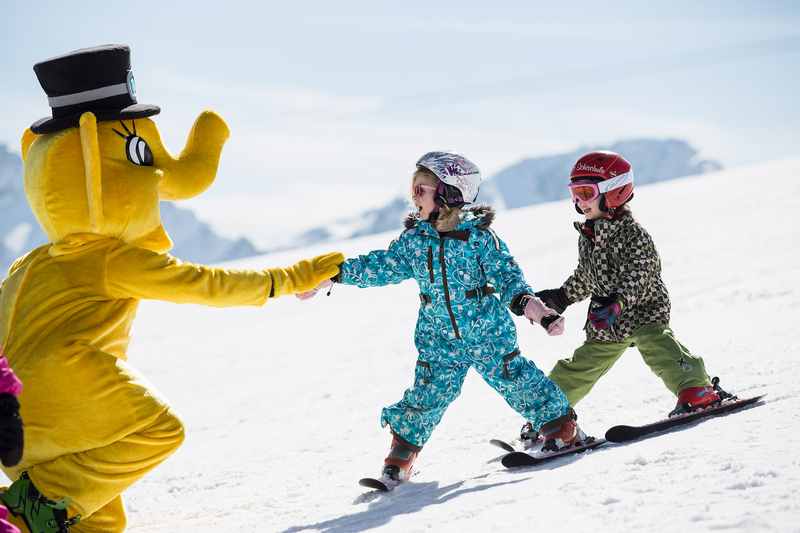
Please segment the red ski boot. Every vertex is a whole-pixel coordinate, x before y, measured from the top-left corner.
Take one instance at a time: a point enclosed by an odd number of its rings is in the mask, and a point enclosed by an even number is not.
[[[678,395],[677,404],[674,410],[669,413],[670,417],[688,413],[705,408],[722,400],[714,386],[708,385],[701,387],[691,387],[681,390]]]
[[[570,408],[568,413],[558,418],[546,423],[540,428],[539,432],[544,440],[543,451],[557,451],[570,446],[581,444],[586,438],[585,433],[581,430],[576,421],[577,416],[574,410]]]
[[[411,477],[413,465],[422,448],[414,445],[406,441],[393,433],[393,435],[390,451],[384,462],[384,466],[382,476],[396,482],[406,481]]]

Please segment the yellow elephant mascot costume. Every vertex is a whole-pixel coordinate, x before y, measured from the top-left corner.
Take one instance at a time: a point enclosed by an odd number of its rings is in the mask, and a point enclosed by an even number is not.
[[[184,263],[165,253],[172,244],[160,221],[159,201],[186,199],[200,194],[214,181],[222,147],[229,134],[227,124],[214,112],[204,111],[192,126],[185,149],[174,159],[163,146],[156,124],[149,117],[158,113],[160,108],[136,103],[128,46],[109,45],[77,51],[36,64],[34,70],[49,99],[52,115],[33,124],[22,137],[25,189],[31,207],[51,242],[16,260],[0,290],[0,347],[25,387],[19,400],[25,427],[25,451],[19,466],[3,469],[13,482],[0,496],[18,526],[33,532],[119,532],[126,522],[121,493],[175,451],[185,437],[182,423],[153,387],[125,361],[131,326],[140,298],[220,306],[262,305],[270,298],[308,291],[337,274],[342,255],[334,252],[285,267],[257,271],[229,270]]]

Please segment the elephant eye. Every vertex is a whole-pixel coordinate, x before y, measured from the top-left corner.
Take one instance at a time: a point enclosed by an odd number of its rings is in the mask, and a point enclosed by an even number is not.
[[[125,139],[125,155],[130,162],[138,166],[153,166],[154,162],[152,152],[145,140],[138,136],[136,131],[135,122],[132,120],[133,131],[129,130],[123,121],[119,121],[127,134],[121,132],[115,129],[112,129],[116,134]]]
[[[151,149],[143,139],[135,135],[127,138],[125,148],[127,157],[130,162],[136,165],[143,166],[153,166],[153,157]]]

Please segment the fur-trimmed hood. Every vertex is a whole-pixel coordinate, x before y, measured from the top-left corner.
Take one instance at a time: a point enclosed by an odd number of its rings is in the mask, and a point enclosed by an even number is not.
[[[460,217],[462,223],[476,220],[475,227],[484,230],[488,228],[494,220],[495,216],[495,210],[491,206],[480,204],[462,210]],[[421,220],[417,212],[413,212],[408,214],[404,222],[405,229],[414,228]]]

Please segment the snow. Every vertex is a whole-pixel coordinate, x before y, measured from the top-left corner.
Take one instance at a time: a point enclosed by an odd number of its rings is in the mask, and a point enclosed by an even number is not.
[[[673,299],[673,327],[680,341],[705,359],[709,372],[722,378],[722,386],[743,396],[767,393],[766,405],[707,421],[692,428],[625,445],[611,446],[535,468],[507,471],[497,461],[500,451],[487,443],[491,437],[513,438],[523,421],[473,372],[418,460],[419,475],[386,497],[364,492],[357,479],[378,474],[389,443],[389,434],[378,425],[380,407],[398,400],[412,381],[416,356],[411,338],[419,302],[414,282],[373,290],[336,286],[331,295],[302,303],[290,297],[270,302],[262,309],[219,309],[144,302],[135,326],[130,358],[169,399],[187,425],[187,440],[180,450],[126,493],[131,532],[209,532],[510,531],[800,531],[800,431],[798,310],[800,303],[799,229],[793,220],[800,205],[800,158],[767,163],[638,188],[633,205],[636,216],[653,235],[662,257],[664,277]],[[571,271],[577,259],[575,212],[566,201],[501,212],[495,225],[536,288],[556,287]],[[577,408],[583,429],[597,435],[616,423],[648,423],[672,409],[675,400],[631,348]],[[567,333],[555,339],[519,319],[521,351],[546,371],[583,341],[584,303],[567,309]],[[230,265],[255,268],[281,265],[333,248],[351,254],[385,247],[395,234],[387,234],[244,260]]]

